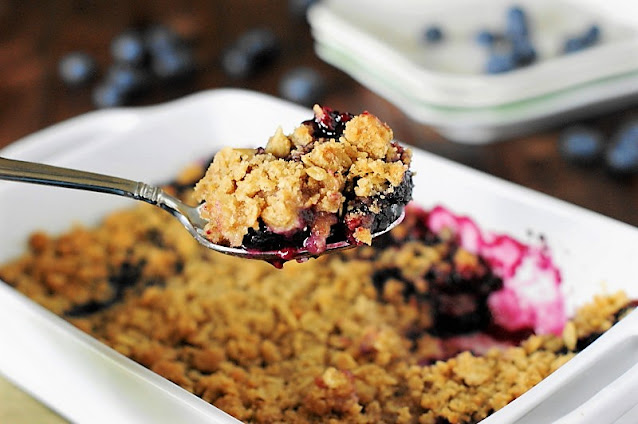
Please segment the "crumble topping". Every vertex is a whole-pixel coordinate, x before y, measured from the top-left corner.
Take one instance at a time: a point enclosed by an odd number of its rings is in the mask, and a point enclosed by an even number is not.
[[[206,233],[211,242],[238,246],[242,245],[250,229],[257,231],[264,230],[287,237],[296,232],[310,229],[311,234],[317,217],[335,216],[339,218],[333,222],[348,221],[346,233],[358,243],[370,244],[374,227],[372,215],[380,213],[389,206],[382,196],[394,193],[402,183],[410,187],[401,199],[393,198],[392,203],[402,207],[409,201],[411,192],[410,153],[394,142],[392,130],[376,117],[368,113],[358,115],[342,114],[316,105],[314,109],[315,119],[303,123],[287,136],[279,127],[265,147],[257,150],[224,148],[215,157],[204,177],[195,186],[196,200],[205,202],[201,212],[202,217],[207,220]],[[323,246],[317,246],[318,254]]]

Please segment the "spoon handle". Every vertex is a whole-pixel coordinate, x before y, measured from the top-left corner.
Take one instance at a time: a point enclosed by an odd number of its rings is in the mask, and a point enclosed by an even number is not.
[[[0,157],[0,180],[23,182],[107,193],[141,200],[153,204],[157,204],[162,192],[160,188],[141,182],[137,182],[117,177],[66,168]]]

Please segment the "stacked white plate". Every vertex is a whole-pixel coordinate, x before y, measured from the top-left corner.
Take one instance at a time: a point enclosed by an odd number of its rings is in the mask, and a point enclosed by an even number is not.
[[[432,126],[449,139],[467,143],[483,143],[532,132],[572,119],[582,118],[638,101],[638,4],[633,0],[520,0],[515,2],[503,0],[354,0],[348,1],[324,0],[311,8],[308,15],[318,55],[395,104],[414,119]],[[532,65],[502,74],[490,75],[483,72],[489,51],[475,42],[476,34],[482,29],[500,31],[504,30],[506,10],[514,4],[522,6],[530,20],[532,41],[539,59]],[[595,45],[578,53],[564,54],[561,48],[568,37],[584,33],[593,23],[601,27],[601,41]],[[428,25],[438,25],[445,34],[440,43],[426,43],[423,34]]]

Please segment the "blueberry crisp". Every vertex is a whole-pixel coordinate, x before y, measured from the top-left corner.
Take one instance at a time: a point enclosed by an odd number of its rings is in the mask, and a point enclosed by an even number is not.
[[[263,148],[253,149],[225,148],[218,152],[204,177],[195,185],[196,200],[204,203],[200,213],[207,222],[205,235],[214,243],[263,251],[272,251],[289,248],[302,248],[315,255],[321,254],[332,241],[347,241],[353,245],[370,244],[374,233],[383,230],[401,216],[404,207],[411,198],[413,182],[410,170],[411,152],[394,141],[392,130],[375,116],[367,112],[357,115],[342,113],[316,105],[314,109],[314,118],[304,122],[287,136],[280,127]]]

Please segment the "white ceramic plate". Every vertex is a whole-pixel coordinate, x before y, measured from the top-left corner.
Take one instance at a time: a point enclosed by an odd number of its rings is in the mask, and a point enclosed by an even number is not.
[[[583,117],[636,100],[638,72],[638,6],[631,0],[612,0],[605,2],[593,0],[572,1],[526,0],[517,1],[531,16],[532,38],[541,58],[535,64],[512,72],[496,75],[487,75],[482,72],[487,50],[475,44],[475,34],[484,27],[493,30],[503,29],[506,9],[513,3],[505,0],[484,1],[474,0],[427,1],[411,0],[366,2],[362,0],[343,2],[327,0],[312,8],[309,16],[319,55],[396,104],[417,120],[434,126],[448,138],[459,142],[484,143],[545,127],[562,119]],[[594,22],[600,25],[603,35],[600,44],[576,54],[564,55],[559,53],[567,35],[577,33]],[[437,45],[423,43],[423,31],[428,24],[439,24],[445,32],[445,40]]]
[[[339,63],[339,67],[355,79],[399,107],[404,113],[417,121],[433,126],[435,130],[448,139],[456,142],[472,144],[481,144],[535,133],[554,125],[635,104],[638,99],[638,74],[633,74],[589,84],[542,98],[531,99],[502,107],[490,107],[474,109],[440,107],[421,102],[413,97],[414,91],[408,89],[387,78],[387,74],[379,73],[377,68],[366,67],[365,62],[357,61],[355,54],[345,54],[331,45],[327,45],[317,41],[315,48],[318,56],[326,61],[334,64]]]
[[[311,111],[261,94],[236,90],[217,90],[198,94],[170,103],[149,108],[97,111],[37,133],[0,151],[2,156],[91,170],[154,183],[164,182],[189,162],[209,155],[223,145],[261,146],[281,123],[286,132],[311,115]],[[237,422],[230,416],[77,330],[67,322],[40,307],[7,286],[0,284],[0,372],[74,423],[200,422],[223,423]],[[633,297],[638,297],[638,287],[633,280],[638,273],[637,255],[638,229],[475,171],[418,150],[414,154],[415,182],[415,200],[426,208],[442,204],[459,213],[470,215],[485,229],[507,233],[529,243],[544,235],[562,271],[569,310],[591,299],[595,294],[624,289]],[[638,357],[638,343],[634,335],[607,333],[570,363],[484,422],[488,423],[549,422],[581,408],[603,405],[595,394],[605,387],[618,387]],[[27,236],[37,228],[57,233],[67,230],[73,222],[94,223],[111,210],[131,205],[134,201],[107,195],[0,181],[0,263],[17,256],[24,250]],[[613,411],[605,411],[605,417],[617,419],[638,401],[612,391]],[[535,416],[545,417],[540,421],[528,421]],[[600,360],[601,354],[610,355],[608,360]]]

